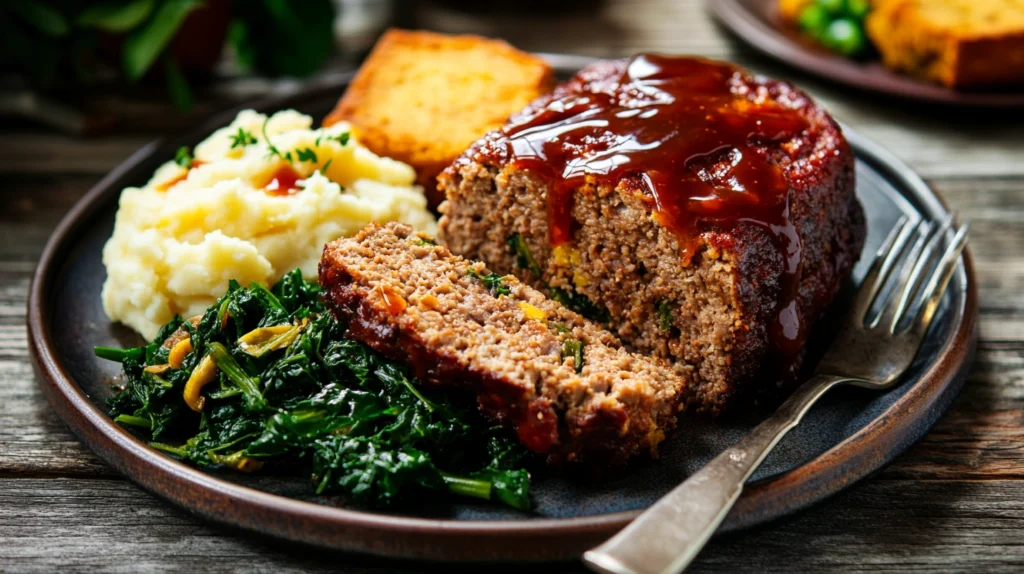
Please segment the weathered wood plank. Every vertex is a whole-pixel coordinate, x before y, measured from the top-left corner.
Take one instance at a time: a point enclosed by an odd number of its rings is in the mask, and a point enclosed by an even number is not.
[[[1024,481],[950,481],[872,480],[793,518],[773,526],[713,541],[694,564],[693,572],[895,571],[946,572],[954,560],[957,568],[1002,572],[1019,571],[1024,565],[1024,546],[1018,534],[1024,526]],[[522,571],[523,565],[430,566],[363,556],[330,554],[267,541],[205,524],[120,480],[0,479],[0,571],[25,572],[76,571],[104,572],[195,571],[214,572],[243,571],[306,572],[334,571],[344,564],[345,572],[444,572]],[[584,571],[576,563],[528,567],[532,572]]]

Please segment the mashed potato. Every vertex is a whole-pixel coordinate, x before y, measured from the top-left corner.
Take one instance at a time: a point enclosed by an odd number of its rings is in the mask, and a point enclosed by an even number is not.
[[[268,118],[249,109],[195,147],[194,160],[169,161],[159,168],[146,186],[122,191],[114,231],[102,254],[108,275],[102,291],[103,306],[110,319],[127,324],[150,340],[162,325],[177,315],[188,317],[201,313],[226,291],[229,279],[269,285],[297,266],[307,278],[315,278],[323,244],[337,237],[351,235],[370,222],[399,220],[431,235],[437,230],[434,218],[428,210],[422,189],[414,185],[415,171],[404,163],[377,156],[348,136],[348,126],[344,123],[313,131],[311,118],[294,111],[281,111]]]

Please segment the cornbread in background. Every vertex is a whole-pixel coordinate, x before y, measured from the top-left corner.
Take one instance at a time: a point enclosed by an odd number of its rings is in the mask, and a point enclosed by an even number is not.
[[[951,87],[976,88],[1001,85],[1024,84],[1024,0],[873,0],[873,9],[866,21],[868,35],[880,53],[885,66]]]
[[[544,60],[516,49],[503,41],[471,36],[454,36],[418,31],[390,30],[382,36],[336,107],[323,122],[326,127],[341,121],[349,122],[357,139],[375,153],[407,163],[416,169],[418,183],[424,186],[433,206],[443,199],[436,189],[436,176],[472,143],[489,131],[500,128],[508,117],[553,87],[554,77],[551,68]]]

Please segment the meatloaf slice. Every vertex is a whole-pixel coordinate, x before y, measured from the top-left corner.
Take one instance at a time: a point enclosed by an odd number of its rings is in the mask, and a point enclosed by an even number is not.
[[[482,410],[496,421],[514,428],[525,447],[547,456],[550,463],[575,462],[618,464],[639,453],[656,453],[656,448],[675,423],[689,370],[627,352],[613,335],[510,276],[498,277],[482,264],[470,262],[414,234],[412,228],[400,224],[369,225],[353,238],[340,239],[326,245],[319,272],[328,306],[340,320],[348,321],[349,334],[390,358],[409,363],[418,381],[428,385],[459,388],[475,394]]]
[[[716,413],[749,387],[771,391],[796,376],[809,328],[823,315],[859,256],[865,234],[864,216],[854,192],[854,157],[837,124],[805,94],[786,83],[760,78],[727,64],[699,59],[644,55],[625,60],[596,63],[530,105],[501,128],[476,143],[438,178],[447,198],[440,208],[439,240],[453,252],[483,262],[498,273],[509,273],[605,323],[631,350],[693,365],[697,369],[685,401],[696,408]]]

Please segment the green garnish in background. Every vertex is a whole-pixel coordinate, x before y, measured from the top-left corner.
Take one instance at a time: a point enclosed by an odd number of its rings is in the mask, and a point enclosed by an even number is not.
[[[798,24],[801,30],[829,49],[844,56],[853,57],[863,56],[870,52],[871,46],[865,33],[864,21],[871,8],[868,0],[814,0],[802,9],[798,17]]]
[[[74,93],[82,86],[95,85],[112,70],[127,83],[137,83],[154,70],[161,69],[167,92],[172,102],[181,109],[190,109],[194,98],[186,73],[174,52],[172,44],[190,16],[204,17],[198,12],[208,6],[227,11],[231,21],[225,40],[231,45],[242,68],[272,76],[306,76],[319,69],[334,49],[334,3],[330,0],[109,0],[97,2],[81,2],[77,0],[4,0],[0,5],[0,64],[22,74],[36,89]],[[197,37],[184,39],[203,47],[208,39]]]
[[[319,285],[305,281],[296,269],[270,290],[254,284],[246,288],[232,281],[226,294],[206,311],[195,327],[179,318],[165,325],[151,344],[131,349],[96,348],[96,356],[121,362],[127,383],[123,391],[108,401],[113,420],[149,434],[153,447],[202,467],[228,467],[248,472],[259,468],[261,462],[282,472],[310,475],[317,493],[337,492],[364,506],[384,506],[413,496],[416,491],[435,490],[500,502],[521,510],[529,507],[529,474],[525,467],[532,458],[507,430],[484,420],[471,397],[431,393],[417,388],[405,366],[380,356],[366,345],[345,337],[346,326],[333,318],[321,303]],[[201,415],[190,409],[182,395],[192,372],[208,353],[217,365],[217,377],[201,390],[205,400]],[[300,332],[286,346],[264,345],[257,351],[238,343],[242,336],[263,328],[288,324]],[[177,369],[169,368],[155,375],[144,368],[168,363],[169,350],[161,345],[179,327],[189,332],[193,349]]]

